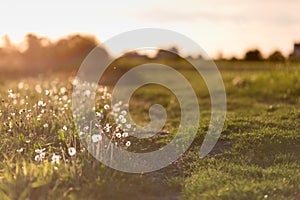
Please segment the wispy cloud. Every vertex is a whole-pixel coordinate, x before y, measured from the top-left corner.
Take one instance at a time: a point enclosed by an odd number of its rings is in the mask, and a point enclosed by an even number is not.
[[[244,17],[240,15],[234,14],[216,13],[203,11],[185,12],[178,11],[162,10],[157,10],[153,11],[148,11],[138,12],[131,16],[137,17],[138,15],[138,19],[153,22],[157,22],[157,21],[166,23],[175,22],[187,22],[191,23],[192,22],[196,22],[200,20],[220,21],[235,20],[239,20],[237,21],[245,20],[245,17]],[[153,16],[154,11],[155,13]]]
[[[240,24],[241,23],[250,23],[263,24],[267,26],[292,26],[300,23],[300,16],[298,13],[300,9],[300,2],[296,0],[287,1],[277,0],[269,1],[271,0],[261,1],[251,0],[239,1],[235,0],[221,1],[223,0],[218,1],[212,0],[207,2],[188,0],[184,3],[178,3],[162,0],[160,4],[149,5],[146,7],[130,11],[129,16],[135,19],[146,22],[173,23],[195,23],[203,21],[207,21],[215,23],[218,22],[227,22]]]

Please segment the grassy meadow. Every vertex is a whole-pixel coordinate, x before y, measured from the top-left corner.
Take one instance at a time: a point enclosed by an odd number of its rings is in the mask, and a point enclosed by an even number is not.
[[[227,112],[225,125],[218,143],[210,154],[201,160],[198,156],[199,149],[207,130],[210,117],[210,96],[201,77],[195,70],[183,66],[177,68],[189,81],[198,94],[201,116],[197,136],[189,150],[179,159],[167,167],[155,172],[140,174],[123,173],[109,168],[100,163],[89,154],[79,138],[79,133],[75,125],[72,113],[72,100],[73,76],[61,74],[42,75],[38,77],[16,78],[7,78],[1,74],[0,88],[0,199],[6,200],[65,199],[209,199],[225,199],[229,200],[240,199],[300,199],[300,63],[291,63],[230,61],[216,61],[223,78],[227,96]],[[123,134],[119,137],[115,135],[118,129],[112,121],[110,115],[112,108],[108,107],[110,87],[99,87],[96,109],[100,116],[98,125],[111,127],[107,134],[111,139],[130,151],[150,151],[161,148],[172,139],[178,128],[180,112],[179,105],[175,97],[167,88],[156,85],[148,85],[137,90],[132,97],[129,107],[134,120],[144,125],[149,121],[148,110],[152,104],[162,104],[168,112],[168,118],[161,133],[148,139],[136,139]],[[97,142],[100,137],[91,138]]]

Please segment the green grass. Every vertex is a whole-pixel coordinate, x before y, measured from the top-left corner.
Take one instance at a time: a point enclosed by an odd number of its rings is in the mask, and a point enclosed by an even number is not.
[[[300,199],[300,66],[296,63],[283,63],[219,62],[217,64],[224,80],[227,96],[227,116],[221,137],[212,152],[201,160],[198,156],[199,148],[207,130],[210,117],[210,98],[204,83],[200,76],[190,69],[179,68],[181,73],[188,79],[197,92],[201,113],[201,120],[196,138],[189,150],[178,160],[167,167],[158,171],[144,174],[129,174],[113,170],[100,163],[84,150],[78,137],[71,111],[71,101],[72,83],[64,77],[56,79],[51,77],[19,80],[0,80],[0,159],[0,199],[140,199]],[[153,85],[142,87],[134,93],[129,106],[134,120],[141,124],[145,124],[149,121],[148,110],[152,104],[159,103],[167,109],[168,117],[163,132],[169,134],[165,137],[159,136],[146,140],[129,139],[132,143],[128,151],[149,151],[160,148],[172,139],[178,128],[180,112],[179,105],[174,95],[164,87]],[[96,109],[105,115],[101,122],[106,124],[110,119],[103,107],[106,101],[101,101]],[[44,148],[45,158],[41,161],[35,161],[36,149]],[[60,163],[51,163],[53,153],[61,156]],[[67,149],[71,147],[75,147],[77,151],[75,156],[70,156]],[[43,101],[46,105],[37,106],[38,101]],[[8,89],[14,90],[10,99]],[[49,96],[44,92],[50,90]]]

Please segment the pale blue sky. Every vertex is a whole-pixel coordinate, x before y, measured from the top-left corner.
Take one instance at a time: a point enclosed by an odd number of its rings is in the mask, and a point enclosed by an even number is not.
[[[157,0],[147,1],[135,0],[119,1],[115,0],[101,1],[72,1],[68,0],[60,1],[56,0],[48,1],[41,1],[33,0],[21,1],[12,0],[1,2],[0,11],[0,36],[7,34],[16,42],[21,41],[26,33],[31,32],[55,39],[70,33],[77,32],[95,34],[100,41],[104,41],[114,35],[137,28],[152,27],[170,29],[181,33],[189,37],[195,41],[211,56],[216,56],[220,50],[225,56],[236,55],[242,55],[245,49],[250,48],[258,47],[266,54],[277,48],[281,49],[286,54],[290,53],[294,41],[300,40],[300,0],[266,0],[262,1],[256,0],[212,0],[208,1],[196,0]],[[185,53],[193,50],[184,49]]]

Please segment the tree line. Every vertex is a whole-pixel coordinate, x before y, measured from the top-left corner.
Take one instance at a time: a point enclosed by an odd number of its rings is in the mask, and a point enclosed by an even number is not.
[[[15,45],[12,43],[7,35],[2,38],[4,44],[0,48],[0,68],[2,72],[8,72],[9,70],[13,73],[18,71],[23,73],[36,73],[59,70],[76,70],[91,50],[99,45],[99,41],[93,36],[89,35],[75,34],[64,37],[57,40],[53,41],[46,37],[38,36],[34,34],[27,34],[23,42],[19,45]],[[270,61],[283,62],[290,59],[291,61],[291,57],[287,58],[278,50],[271,53],[268,57],[264,58],[260,50],[256,49],[246,51],[242,59],[238,59],[234,57],[230,59],[219,58],[219,60],[226,60],[265,61],[265,60]],[[167,60],[178,60],[179,49],[176,47],[171,47],[167,50],[158,50],[156,56],[152,60],[162,59]],[[147,55],[141,55],[137,52],[132,52],[123,55],[123,64],[129,61],[129,60],[150,59]],[[106,50],[102,49],[108,57],[109,56]],[[202,58],[200,54],[196,59]]]
[[[50,70],[78,68],[84,59],[90,51],[96,47],[99,43],[95,37],[89,35],[85,35],[77,34],[67,36],[56,41],[52,41],[48,38],[38,36],[34,34],[27,34],[23,42],[19,45],[13,45],[8,36],[4,36],[3,40],[5,44],[0,49],[0,67],[2,71],[11,69],[12,70],[32,73],[49,71]]]
[[[253,49],[251,50],[246,51],[242,59],[242,60],[249,61],[267,61],[282,62],[286,61],[288,58],[285,57],[281,52],[282,51],[276,50],[270,54],[270,55],[265,58],[263,56],[260,50],[258,49]],[[230,59],[233,60],[238,60],[238,59],[234,57]]]

